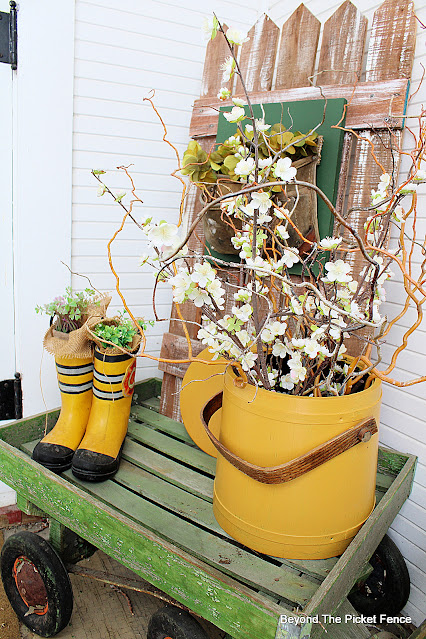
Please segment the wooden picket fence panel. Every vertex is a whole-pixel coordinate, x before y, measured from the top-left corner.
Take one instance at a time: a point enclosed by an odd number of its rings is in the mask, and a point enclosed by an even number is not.
[[[413,2],[409,0],[387,0],[375,11],[367,50],[365,81],[359,82],[363,66],[368,19],[348,0],[346,0],[324,24],[319,53],[317,57],[321,25],[318,19],[301,3],[280,29],[265,13],[249,31],[249,41],[242,45],[239,62],[253,104],[328,98],[345,97],[348,102],[346,125],[357,133],[345,133],[336,206],[343,215],[353,207],[366,207],[370,205],[371,189],[376,188],[382,171],[371,156],[368,139],[375,143],[376,157],[388,172],[398,171],[399,156],[393,157],[389,145],[391,130],[394,144],[400,140],[407,94],[414,58],[416,27]],[[229,53],[224,37],[219,35],[207,45],[200,100],[195,101],[189,133],[208,151],[215,142],[219,107],[224,104],[215,97],[223,84],[219,68]],[[163,364],[158,367],[164,372],[160,413],[180,421],[179,394],[187,364]],[[173,359],[184,359],[187,354],[187,344],[181,323],[173,306],[169,330],[163,337],[161,357]],[[204,348],[196,338],[202,313],[191,302],[180,305],[192,342],[194,355]],[[197,188],[193,187],[186,204],[186,215],[189,225],[201,209]],[[202,249],[204,236],[201,223],[189,242],[192,249]],[[360,230],[364,225],[365,215],[358,211],[348,219]],[[230,268],[220,274],[225,282],[229,278],[238,281],[239,270]],[[243,93],[240,81],[234,79],[236,96]],[[349,173],[351,177],[349,193],[347,189]],[[363,265],[354,263],[355,272]],[[318,56],[317,70],[314,65]]]

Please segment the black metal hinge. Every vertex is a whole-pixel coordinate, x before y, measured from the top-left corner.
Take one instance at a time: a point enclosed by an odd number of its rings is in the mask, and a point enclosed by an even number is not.
[[[10,13],[0,12],[0,62],[10,64],[13,70],[17,70],[17,15],[16,2],[13,0],[9,2],[10,8]]]
[[[20,373],[15,373],[15,378],[1,381],[0,384],[0,420],[18,419],[22,419],[22,396],[21,377]]]

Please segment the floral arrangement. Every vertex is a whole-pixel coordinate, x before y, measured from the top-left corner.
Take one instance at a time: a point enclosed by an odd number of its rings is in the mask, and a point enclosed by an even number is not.
[[[409,335],[421,321],[426,292],[425,242],[416,236],[416,188],[426,177],[421,167],[426,143],[426,131],[421,118],[408,176],[398,185],[395,177],[383,171],[377,189],[373,191],[364,232],[358,232],[348,218],[344,218],[317,186],[299,180],[292,160],[316,151],[316,127],[305,134],[286,130],[279,124],[271,125],[255,118],[234,49],[245,41],[245,36],[233,29],[225,30],[215,17],[209,31],[212,38],[221,31],[231,52],[222,68],[224,84],[237,74],[245,91],[245,100],[233,97],[233,109],[220,115],[237,126],[236,134],[207,154],[195,140],[190,142],[184,154],[181,173],[200,186],[217,184],[226,179],[239,181],[241,187],[237,192],[221,191],[209,200],[185,233],[181,219],[178,225],[146,216],[138,226],[151,243],[152,253],[143,257],[142,263],[151,265],[157,273],[156,289],[159,282],[166,281],[172,286],[174,301],[188,341],[188,362],[193,360],[190,340],[180,308],[180,304],[190,301],[202,311],[198,337],[215,357],[228,360],[248,383],[275,392],[304,396],[336,396],[358,391],[368,386],[373,376],[401,386],[426,380],[426,376],[407,382],[397,382],[390,375]],[[231,276],[226,262],[190,250],[187,242],[209,208],[217,204],[221,206],[223,219],[233,230],[232,244],[238,249],[240,260]],[[381,304],[386,298],[385,283],[397,267],[408,299],[404,312],[413,303],[417,313],[415,323],[407,330],[388,367],[380,371],[381,344],[399,317],[391,320],[381,314]],[[313,189],[326,204],[335,220],[334,235],[312,242],[303,236],[292,220],[295,204],[290,209],[283,204],[289,184],[298,193],[301,187]],[[302,254],[288,242],[289,230],[295,231],[309,248]],[[346,339],[356,338],[359,356],[348,359]],[[100,177],[104,171],[92,171],[100,183],[100,194],[110,192]],[[397,242],[393,251],[387,247],[392,227],[396,230]],[[132,181],[132,201],[124,216],[131,215],[133,203],[139,200]],[[218,99],[232,98],[230,90],[221,88]],[[359,272],[354,271],[355,256],[361,257],[363,265]],[[416,273],[413,255],[417,252],[421,257]],[[290,271],[297,264],[301,275],[294,277]],[[273,192],[284,195],[278,202]]]
[[[55,297],[53,301],[44,305],[38,305],[35,309],[37,313],[50,315],[52,323],[56,317],[55,330],[65,333],[69,333],[82,327],[85,315],[89,306],[93,304],[99,304],[94,290],[87,288],[79,292],[72,291],[72,287],[66,287],[64,296]]]

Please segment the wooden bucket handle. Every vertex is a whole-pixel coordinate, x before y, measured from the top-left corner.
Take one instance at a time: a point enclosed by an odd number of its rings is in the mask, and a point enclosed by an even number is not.
[[[233,453],[218,440],[210,430],[208,424],[214,413],[221,408],[223,393],[221,392],[209,400],[201,410],[201,420],[207,434],[213,444],[220,454],[235,467],[243,473],[259,482],[269,484],[278,484],[290,481],[310,471],[358,444],[368,442],[374,434],[378,432],[377,424],[374,418],[366,419],[306,453],[279,466],[267,467],[258,466],[244,460]]]

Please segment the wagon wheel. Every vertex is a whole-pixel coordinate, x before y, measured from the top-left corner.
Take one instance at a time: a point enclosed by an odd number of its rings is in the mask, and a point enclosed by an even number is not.
[[[7,539],[3,547],[1,555],[1,573],[4,589],[12,607],[20,621],[37,634],[43,637],[51,637],[55,635],[68,625],[71,616],[73,605],[73,598],[72,589],[68,574],[60,558],[48,542],[34,533],[24,531],[16,534]]]
[[[397,547],[386,534],[368,563],[374,568],[366,581],[359,585],[348,596],[350,603],[359,613],[369,616],[384,614],[391,616],[396,616],[408,601],[410,590],[410,580],[406,564],[402,555]]]
[[[207,634],[197,621],[188,613],[173,606],[165,606],[152,615],[148,626],[147,639],[208,639]]]

